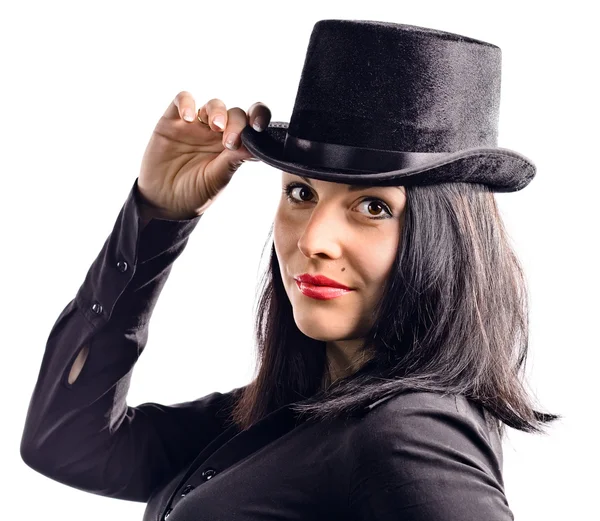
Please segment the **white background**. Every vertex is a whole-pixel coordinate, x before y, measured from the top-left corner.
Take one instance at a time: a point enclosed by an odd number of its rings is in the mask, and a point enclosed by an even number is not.
[[[419,25],[462,34],[499,45],[504,53],[499,146],[522,152],[537,164],[538,175],[524,191],[496,196],[514,246],[528,277],[531,302],[531,330],[528,369],[529,386],[543,409],[566,417],[541,436],[510,430],[504,445],[506,496],[517,520],[590,519],[597,515],[598,465],[597,375],[599,343],[596,334],[598,310],[598,111],[596,75],[599,49],[588,2],[549,3],[464,1],[414,2],[224,2],[109,2],[5,2],[0,12],[1,102],[2,300],[2,417],[3,517],[13,519],[105,520],[142,518],[145,504],[104,498],[61,485],[31,470],[20,460],[19,445],[26,413],[50,329],[63,308],[74,296],[107,237],[138,173],[143,152],[156,122],[179,90],[191,91],[199,106],[214,97],[246,111],[257,100],[270,106],[273,120],[289,121],[313,23],[325,18],[368,19]],[[260,272],[262,251],[280,196],[280,171],[261,162],[245,164],[199,223],[172,272],[153,314],[148,344],[136,367],[128,398],[129,406],[147,402],[176,403],[246,384],[253,374],[253,306]],[[236,316],[235,326],[224,317]]]

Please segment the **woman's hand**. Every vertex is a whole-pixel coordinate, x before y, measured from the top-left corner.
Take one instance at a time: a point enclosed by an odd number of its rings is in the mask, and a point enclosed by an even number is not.
[[[172,219],[188,219],[204,213],[223,189],[227,186],[233,175],[245,160],[254,159],[251,153],[241,144],[240,133],[248,123],[253,126],[259,123],[261,132],[268,126],[271,116],[270,108],[258,101],[250,107],[247,114],[238,106],[228,110],[220,99],[214,98],[204,104],[197,112],[194,98],[188,91],[182,91],[175,98],[157,124],[145,151],[138,180],[138,188],[144,202],[157,210],[160,215]],[[228,139],[233,139],[233,151],[225,146]],[[209,125],[199,122],[198,116]],[[218,125],[221,116],[223,128]],[[184,119],[189,112],[190,121]]]

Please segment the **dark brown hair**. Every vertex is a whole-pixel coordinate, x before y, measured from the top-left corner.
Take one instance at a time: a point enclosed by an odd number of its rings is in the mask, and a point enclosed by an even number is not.
[[[257,353],[257,375],[251,383],[242,388],[232,410],[232,420],[244,430],[280,406],[300,401],[292,407],[303,416],[316,420],[329,419],[354,412],[392,391],[407,389],[463,395],[483,406],[502,436],[505,424],[525,432],[543,432],[540,424],[562,418],[534,410],[532,400],[525,386],[524,373],[528,347],[528,299],[526,283],[521,266],[509,243],[493,192],[483,184],[445,183],[437,185],[406,187],[406,206],[399,247],[383,298],[373,312],[374,323],[361,350],[370,357],[368,362],[353,374],[326,386],[329,369],[324,342],[307,337],[295,325],[291,304],[284,289],[274,245],[271,249],[270,263],[263,278],[255,326]]]

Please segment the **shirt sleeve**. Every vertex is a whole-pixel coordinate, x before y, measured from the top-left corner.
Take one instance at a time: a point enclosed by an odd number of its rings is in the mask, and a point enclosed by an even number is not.
[[[506,521],[514,519],[505,497],[501,472],[502,456],[498,452],[498,444],[492,439],[497,435],[487,430],[485,421],[464,398],[424,392],[414,392],[401,395],[382,408],[359,429],[354,443],[355,457],[350,479],[348,507],[358,521]]]
[[[170,405],[147,403],[132,408],[125,403],[132,371],[147,342],[149,321],[158,298],[176,258],[181,254],[201,216],[181,221],[152,218],[142,230],[136,179],[114,226],[76,295],[64,308],[49,333],[36,384],[30,400],[20,446],[22,460],[31,468],[56,481],[84,491],[120,499],[147,502],[155,488],[173,476],[223,429],[226,416],[223,412],[233,394],[215,392],[193,401]],[[67,378],[73,363],[83,345],[89,346],[89,352],[78,378],[70,385]]]

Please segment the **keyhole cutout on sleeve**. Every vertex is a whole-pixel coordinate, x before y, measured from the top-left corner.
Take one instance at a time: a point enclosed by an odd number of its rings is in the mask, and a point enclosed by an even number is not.
[[[81,371],[89,353],[89,347],[86,345],[81,349],[73,363],[68,377],[68,383],[73,384],[78,377]]]

